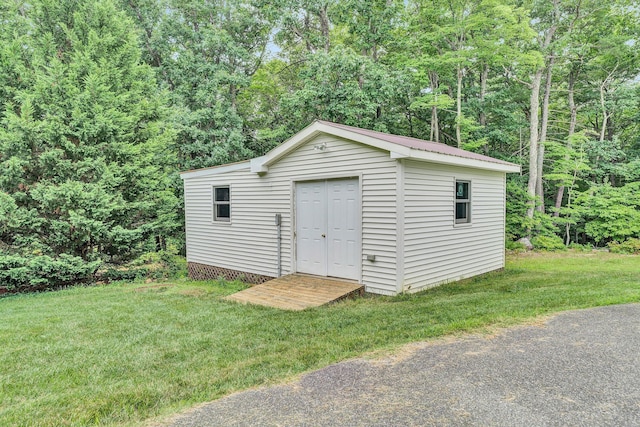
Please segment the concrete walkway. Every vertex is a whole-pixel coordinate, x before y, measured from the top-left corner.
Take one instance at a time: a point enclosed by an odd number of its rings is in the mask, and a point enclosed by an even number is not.
[[[306,375],[295,383],[237,393],[190,411],[173,420],[174,427],[199,426],[534,426],[640,426],[640,303],[562,313],[539,325],[512,328],[490,337],[468,337],[407,346],[392,357],[377,360],[357,359],[337,364]]]

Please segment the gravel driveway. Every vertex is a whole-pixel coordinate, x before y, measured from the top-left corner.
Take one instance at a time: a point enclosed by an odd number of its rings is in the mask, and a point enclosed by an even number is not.
[[[387,359],[356,359],[330,366],[303,376],[295,383],[237,393],[189,411],[174,419],[172,426],[443,426],[640,426],[640,304],[628,304],[562,313],[539,325],[510,328],[490,337],[475,336],[409,345]]]

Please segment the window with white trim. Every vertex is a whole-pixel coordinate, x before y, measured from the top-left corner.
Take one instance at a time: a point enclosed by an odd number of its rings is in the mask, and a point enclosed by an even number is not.
[[[228,186],[213,187],[213,220],[218,221],[229,222],[231,214],[230,197],[230,187]]]
[[[458,224],[471,222],[471,185],[470,181],[455,180],[455,223]]]

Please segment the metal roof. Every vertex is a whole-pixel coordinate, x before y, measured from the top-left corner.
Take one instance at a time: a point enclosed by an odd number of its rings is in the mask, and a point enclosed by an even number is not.
[[[507,165],[515,165],[512,163],[508,162],[491,157],[468,151],[454,147],[441,143],[403,136],[396,135],[370,130],[335,123],[321,120],[315,120],[319,123],[329,126],[338,128],[363,135],[406,147],[422,151],[431,152],[465,158]]]

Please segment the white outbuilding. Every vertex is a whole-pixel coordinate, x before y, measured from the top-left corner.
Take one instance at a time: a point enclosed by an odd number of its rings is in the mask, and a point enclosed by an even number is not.
[[[364,285],[367,292],[390,295],[418,290],[503,268],[505,264],[505,203],[506,173],[520,172],[518,165],[433,142],[367,130],[324,121],[316,121],[262,157],[243,162],[181,173],[184,184],[187,259],[190,277],[240,279],[255,283],[294,273],[350,279]]]

